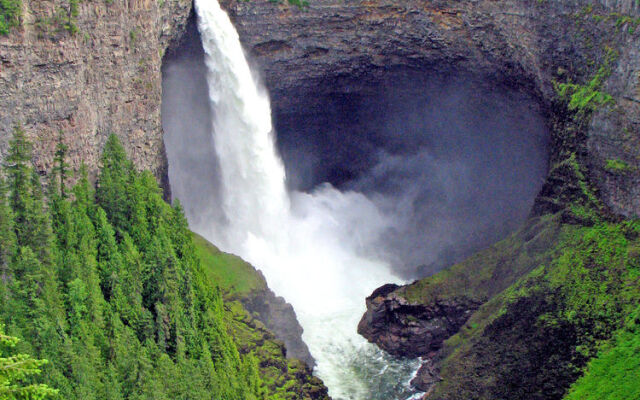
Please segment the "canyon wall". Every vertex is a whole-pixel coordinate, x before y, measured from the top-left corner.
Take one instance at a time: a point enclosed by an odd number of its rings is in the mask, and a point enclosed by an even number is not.
[[[373,0],[361,1],[314,0],[302,7],[262,0],[248,2],[224,0],[223,5],[229,11],[244,44],[262,71],[272,96],[275,116],[322,112],[322,96],[366,92],[391,68],[413,68],[426,73],[464,71],[538,95],[544,105],[551,106],[556,97],[553,82],[588,83],[605,63],[608,70],[601,90],[612,95],[616,104],[597,111],[584,131],[585,138],[576,151],[588,165],[590,177],[611,210],[624,215],[640,214],[640,83],[640,53],[636,28],[640,8],[634,0],[599,1],[588,7],[576,0],[548,1],[457,1],[443,0],[426,2]],[[137,166],[151,169],[167,187],[160,115],[162,58],[167,48],[181,39],[192,5],[188,0],[80,1],[77,17],[70,17],[68,0],[23,1],[22,24],[0,40],[0,155],[5,153],[11,130],[19,122],[38,143],[34,160],[42,174],[50,169],[59,130],[63,130],[74,169],[83,161],[94,171],[103,142],[111,131],[120,136]],[[551,163],[562,160],[562,143],[554,143]]]
[[[34,161],[40,173],[51,170],[59,130],[63,132],[63,140],[69,147],[68,162],[75,170],[83,161],[95,173],[103,145],[110,132],[119,136],[137,167],[150,169],[167,188],[167,164],[162,137],[161,114],[161,64],[166,49],[180,39],[193,4],[188,0],[143,0],[79,1],[77,16],[70,16],[70,3],[66,0],[23,0],[21,24],[6,36],[0,36],[0,148],[0,154],[5,154],[12,131],[17,124],[21,125],[35,144]]]
[[[224,0],[223,4],[228,9],[246,48],[264,73],[264,80],[271,93],[276,119],[300,113],[312,118],[323,113],[322,99],[329,96],[365,93],[391,68],[412,68],[426,73],[463,71],[485,78],[489,83],[509,85],[531,93],[538,97],[551,114],[560,113],[560,107],[553,107],[556,97],[554,82],[589,83],[600,67],[607,69],[600,89],[614,97],[615,104],[596,111],[589,124],[581,128],[579,143],[558,137],[564,135],[556,129],[551,158],[552,166],[574,151],[589,170],[589,176],[600,191],[601,197],[613,212],[628,215],[640,215],[640,81],[640,57],[636,19],[640,13],[640,6],[633,0],[601,1],[589,6],[577,0],[547,1],[470,1],[363,0],[359,1],[315,0],[303,8],[261,0],[249,2]],[[614,164],[625,168],[610,168]]]

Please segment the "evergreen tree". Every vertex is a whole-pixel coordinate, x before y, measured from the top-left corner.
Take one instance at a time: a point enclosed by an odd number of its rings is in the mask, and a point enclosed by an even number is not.
[[[13,136],[9,144],[9,151],[6,158],[5,170],[8,177],[9,189],[9,204],[14,214],[16,235],[20,244],[25,245],[20,239],[25,236],[24,232],[29,230],[29,225],[26,221],[31,197],[31,172],[32,168],[30,167],[32,146],[30,142],[26,139],[25,133],[21,126],[17,125],[14,129]]]
[[[38,360],[24,354],[8,355],[7,350],[15,347],[19,341],[17,338],[4,335],[3,328],[0,324],[0,400],[40,400],[57,394],[57,390],[50,388],[48,385],[28,383],[30,378],[37,375],[41,372],[40,368],[48,362],[47,360]]]
[[[124,233],[130,225],[129,222],[129,209],[127,192],[128,187],[132,182],[134,174],[133,164],[128,160],[124,148],[116,136],[112,134],[107,140],[102,157],[102,168],[98,180],[98,185],[96,193],[97,202],[105,211],[109,218],[109,220],[118,235]]]
[[[142,300],[143,286],[143,273],[144,267],[142,257],[129,235],[125,233],[120,248],[120,253],[122,256],[122,268],[119,273],[117,282],[115,282],[113,289],[112,303],[116,310],[127,324],[136,328],[140,334],[141,339],[148,337],[144,333],[145,327],[140,325],[143,312]]]
[[[65,183],[67,179],[68,164],[66,162],[66,155],[69,147],[63,142],[63,131],[60,130],[54,158],[54,166],[52,171],[52,175],[54,179],[57,193],[61,198],[67,198]]]
[[[0,281],[5,283],[8,279],[8,275],[9,263],[11,260],[15,251],[16,243],[13,220],[13,213],[7,202],[6,193],[6,186],[4,180],[0,176]]]
[[[89,181],[86,164],[82,163],[78,172],[79,178],[76,184],[73,188],[73,193],[75,198],[73,206],[80,211],[90,216],[94,215],[95,201],[95,195],[93,187]]]
[[[122,261],[117,244],[114,231],[109,222],[105,211],[100,207],[98,207],[95,220],[96,226],[97,254],[98,267],[100,279],[100,285],[106,301],[111,298],[113,289],[118,279],[118,275],[121,268]]]
[[[24,222],[30,228],[22,232],[22,237],[18,237],[19,244],[26,246],[30,246],[41,262],[48,264],[52,263],[51,254],[54,249],[54,241],[50,216],[45,207],[45,203],[40,178],[36,171],[32,168],[30,186],[31,196],[27,202],[28,206],[26,212]]]
[[[41,261],[46,263],[50,262],[50,255],[52,243],[51,229],[49,218],[44,208],[43,195],[39,177],[30,164],[32,145],[26,138],[24,130],[18,125],[14,130],[14,135],[10,142],[9,152],[6,159],[5,170],[8,177],[9,187],[9,201],[14,217],[14,228],[17,245],[31,247]]]
[[[173,208],[163,200],[161,191],[152,173],[136,172],[116,137],[112,135],[107,142],[96,192],[90,182],[84,165],[69,199],[66,187],[66,148],[59,142],[46,207],[39,178],[30,163],[30,145],[20,127],[15,130],[3,175],[8,178],[5,186],[0,179],[0,321],[6,323],[12,335],[23,337],[26,351],[51,361],[40,377],[58,388],[60,397],[71,400],[110,399],[140,399],[241,400],[258,398],[263,386],[256,376],[255,359],[241,358],[227,330],[220,291],[213,286],[197,257],[183,210],[178,202]],[[0,368],[0,400],[19,398],[40,399],[37,391],[23,391],[24,397],[3,397],[2,390],[17,387],[14,380],[8,381]],[[34,382],[32,375],[26,382]]]

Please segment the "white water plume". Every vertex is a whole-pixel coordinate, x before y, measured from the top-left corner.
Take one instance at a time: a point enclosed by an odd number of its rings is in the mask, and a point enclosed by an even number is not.
[[[396,362],[368,343],[356,333],[357,322],[364,311],[364,298],[380,285],[398,280],[376,251],[375,244],[391,223],[366,196],[356,192],[341,192],[327,184],[312,193],[287,193],[284,168],[275,147],[268,96],[257,83],[247,63],[237,33],[229,19],[216,0],[196,0],[198,26],[203,42],[213,120],[212,126],[215,149],[220,167],[222,205],[227,223],[211,226],[203,234],[226,251],[238,254],[263,271],[271,288],[292,304],[305,331],[303,337],[317,363],[316,372],[324,381],[334,399],[355,399],[390,398],[380,382],[390,379],[394,393],[403,393],[408,387],[407,379],[418,362]]]

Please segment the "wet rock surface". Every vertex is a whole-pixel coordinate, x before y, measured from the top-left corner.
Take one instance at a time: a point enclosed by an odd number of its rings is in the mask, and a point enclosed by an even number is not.
[[[431,360],[426,360],[421,366],[417,372],[416,377],[411,380],[411,384],[419,390],[425,392],[427,397],[434,385],[441,381],[441,378],[440,378],[436,368]]]
[[[463,71],[477,75],[490,82],[501,82],[534,94],[552,114],[560,110],[552,106],[556,96],[553,82],[589,83],[611,49],[617,54],[601,90],[612,95],[616,105],[596,112],[588,125],[580,128],[584,136],[578,147],[560,139],[553,144],[551,162],[559,162],[570,152],[576,152],[589,168],[589,175],[605,203],[616,213],[631,215],[640,213],[640,131],[639,34],[620,18],[625,15],[635,19],[640,13],[640,6],[632,0],[600,1],[588,6],[577,0],[548,1],[413,1],[358,0],[354,1],[314,0],[305,9],[260,0],[249,2],[223,0],[223,6],[227,8],[246,48],[264,73],[264,80],[271,93],[276,121],[285,120],[293,113],[306,113],[310,119],[323,113],[322,98],[328,96],[347,96],[366,93],[390,69],[400,67],[416,69],[425,73]],[[630,167],[621,171],[606,167],[612,160],[620,160]]]
[[[315,361],[310,352],[307,346],[302,339],[303,329],[299,323],[293,307],[282,296],[276,296],[274,292],[267,287],[265,282],[265,287],[261,290],[253,291],[245,297],[241,298],[240,301],[249,312],[255,315],[257,319],[265,325],[276,337],[284,343],[287,357],[301,360],[311,369],[315,366]],[[258,274],[264,279],[261,272],[257,271]]]
[[[442,347],[444,341],[458,331],[481,304],[480,302],[462,298],[450,298],[430,304],[411,303],[394,291],[400,286],[394,285],[386,285],[373,292],[371,296],[366,299],[367,309],[358,326],[358,333],[384,350],[393,355],[400,357],[433,357]]]

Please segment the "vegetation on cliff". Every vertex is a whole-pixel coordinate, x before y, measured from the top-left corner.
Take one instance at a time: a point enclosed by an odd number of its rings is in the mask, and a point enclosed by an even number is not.
[[[19,25],[22,7],[22,0],[0,0],[0,35],[7,35],[10,29]]]
[[[27,384],[45,383],[58,391],[57,397],[67,399],[236,399],[295,398],[290,395],[272,396],[273,392],[287,392],[263,373],[261,363],[284,363],[288,386],[295,386],[297,379],[311,379],[306,369],[301,372],[285,360],[283,347],[274,343],[270,354],[262,355],[260,349],[266,346],[268,331],[262,332],[258,345],[248,348],[244,339],[235,342],[231,334],[241,330],[255,333],[241,307],[224,303],[211,264],[202,262],[179,203],[172,207],[164,201],[155,179],[149,172],[137,172],[115,135],[110,136],[105,147],[96,189],[82,171],[74,188],[66,188],[65,146],[59,145],[54,168],[45,198],[38,176],[31,165],[31,146],[21,128],[16,128],[3,169],[0,196],[0,321],[5,325],[7,334],[22,339],[15,346],[17,352],[48,360],[32,364],[43,370],[40,376],[19,377]]]
[[[575,205],[552,215],[532,218],[522,230],[465,261],[433,276],[394,290],[387,298],[404,299],[409,305],[462,304],[470,302],[484,302],[457,333],[444,342],[442,349],[435,359],[441,380],[430,380],[430,399],[638,399],[639,332],[640,280],[640,219],[620,220],[599,213],[592,208]],[[416,323],[403,316],[401,307],[389,319],[412,330]]]
[[[197,234],[193,234],[193,240],[197,254],[211,282],[216,282],[223,296],[228,330],[240,352],[244,354],[251,354],[257,358],[260,375],[266,387],[269,399],[277,400],[312,399],[328,399],[327,389],[319,378],[313,377],[308,367],[298,359],[287,359],[284,347],[265,326],[260,320],[246,310],[241,301],[250,297],[252,293],[267,290],[266,281],[252,266],[237,256],[223,252]]]
[[[530,218],[520,231],[463,262],[437,274],[396,290],[386,296],[406,300],[410,305],[461,304],[471,301],[484,303],[469,318],[456,334],[448,338],[437,355],[429,354],[435,362],[439,375],[436,380],[427,375],[432,371],[425,369],[430,399],[637,399],[640,332],[638,328],[640,297],[640,219],[617,216],[602,200],[602,194],[595,183],[594,163],[603,162],[607,171],[621,176],[634,171],[635,165],[619,158],[600,160],[588,159],[588,133],[595,114],[624,112],[605,89],[605,84],[619,53],[603,45],[594,47],[595,61],[588,66],[578,84],[565,76],[564,83],[554,83],[558,97],[553,105],[552,126],[552,154],[548,178],[536,201]],[[393,316],[409,331],[412,325],[397,312]]]
[[[626,329],[625,324],[634,322],[629,317],[637,307],[640,297],[638,252],[640,225],[637,221],[619,222],[598,221],[592,226],[563,224],[558,240],[550,247],[554,256],[527,274],[515,284],[491,299],[468,322],[457,335],[447,341],[443,355],[441,375],[444,380],[434,393],[434,398],[463,398],[560,399],[583,372],[588,360],[596,356],[599,350],[605,348],[618,329]],[[634,363],[638,361],[638,355],[627,351],[628,358],[610,362]],[[599,390],[602,394],[621,388],[610,383]]]

